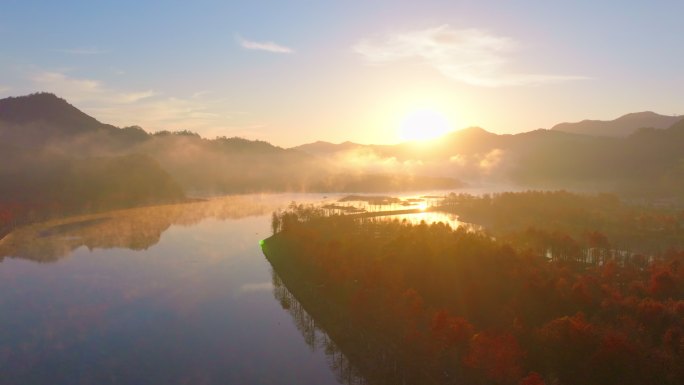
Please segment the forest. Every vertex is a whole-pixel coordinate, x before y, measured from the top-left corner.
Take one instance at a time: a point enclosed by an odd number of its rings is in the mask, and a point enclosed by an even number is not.
[[[149,156],[134,154],[120,156],[98,157],[83,159],[66,156],[47,155],[7,156],[9,162],[0,166],[0,239],[14,228],[20,225],[57,217],[157,204],[185,202],[189,201],[181,187]]]
[[[495,193],[478,196],[451,192],[438,206],[436,210],[457,214],[461,221],[482,225],[492,235],[502,240],[534,249],[540,253],[548,249],[551,254],[571,258],[578,258],[581,252],[591,251],[616,254],[662,252],[671,247],[684,248],[684,211],[677,205],[651,203],[647,205],[624,201],[614,194],[580,194],[562,191],[535,191]]]
[[[495,208],[488,214],[494,229],[514,229],[537,221],[539,213],[568,220],[568,227],[547,226],[542,230],[522,230],[529,238],[511,233],[475,231],[465,227],[453,229],[441,223],[412,225],[398,220],[362,219],[329,214],[324,208],[292,204],[288,210],[273,213],[273,236],[263,241],[262,250],[285,285],[370,383],[536,384],[681,384],[684,380],[684,250],[668,243],[674,235],[660,223],[666,219],[663,209],[635,208],[607,196],[586,197],[563,192],[549,193],[540,200],[537,191],[481,198],[450,196],[444,200],[445,207],[472,199],[469,215],[486,215],[485,203]],[[662,244],[660,251],[645,253],[613,249],[605,234],[628,234],[634,226],[647,226],[643,223],[626,221],[624,215],[651,215],[651,235]],[[497,205],[506,200],[539,202],[539,211],[521,219],[504,213],[494,215]],[[559,239],[573,239],[576,254],[551,250]],[[578,221],[588,211],[604,220],[582,222]],[[530,233],[537,235],[535,245],[529,242]],[[572,220],[575,210],[584,212]],[[575,237],[585,233],[586,241]]]

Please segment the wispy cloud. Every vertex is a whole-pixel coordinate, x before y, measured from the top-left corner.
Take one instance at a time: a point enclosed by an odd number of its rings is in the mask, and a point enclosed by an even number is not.
[[[264,51],[274,53],[288,54],[295,53],[293,49],[270,41],[262,42],[254,41],[246,39],[238,35],[236,38],[237,42],[245,49],[254,50]]]
[[[512,55],[519,47],[519,43],[508,37],[494,35],[481,29],[455,29],[446,24],[436,27],[388,35],[360,41],[352,47],[354,51],[364,56],[370,64],[380,65],[407,60],[419,60],[432,67],[451,79],[471,85],[495,87],[500,86],[532,85],[582,79],[587,77],[578,76],[517,73],[507,70],[506,65]]]
[[[242,129],[250,117],[243,112],[231,112],[227,110],[223,100],[205,98],[206,93],[199,93],[186,97],[167,96],[152,90],[122,90],[111,87],[98,80],[73,77],[64,72],[52,71],[41,71],[32,74],[28,79],[32,84],[31,89],[55,93],[102,121],[119,126],[139,125],[149,131],[189,129],[210,138],[235,129]]]
[[[94,101],[115,104],[122,104],[133,103],[156,95],[156,92],[151,90],[127,92],[115,90],[104,86],[100,81],[89,79],[82,79],[71,77],[62,72],[50,71],[41,71],[33,74],[30,79],[36,87],[42,90],[52,92],[74,102],[87,101]]]
[[[11,87],[7,86],[0,85],[0,94],[3,94],[9,92],[11,89]]]
[[[54,49],[51,51],[56,52],[76,55],[97,55],[106,54],[110,51],[92,47],[76,47],[78,48],[58,49]]]

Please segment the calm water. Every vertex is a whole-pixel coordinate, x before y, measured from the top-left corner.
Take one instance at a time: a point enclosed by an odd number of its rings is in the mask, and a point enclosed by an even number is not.
[[[335,384],[348,381],[339,378],[339,357],[319,329],[313,331],[323,343],[311,343],[310,332],[291,308],[282,309],[282,297],[287,296],[260,250],[259,240],[269,236],[270,213],[293,200],[301,202],[321,202],[324,196],[318,195],[257,195],[217,198],[206,202],[128,210],[53,221],[19,229],[0,241],[0,328],[0,384]],[[325,201],[332,202],[338,197],[326,197]]]

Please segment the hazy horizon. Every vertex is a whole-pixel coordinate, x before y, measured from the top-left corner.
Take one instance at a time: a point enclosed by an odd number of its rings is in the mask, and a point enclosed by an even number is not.
[[[250,140],[263,141],[284,148],[295,148],[303,145],[314,144],[321,142],[335,144],[353,143],[363,145],[390,145],[405,144],[414,142],[418,143],[438,139],[460,131],[471,129],[481,129],[488,132],[499,135],[512,134],[521,134],[541,129],[545,131],[564,124],[579,124],[587,122],[611,122],[630,115],[653,114],[664,117],[682,118],[684,114],[680,115],[676,114],[661,114],[655,111],[631,111],[609,119],[594,119],[590,117],[586,117],[575,121],[561,122],[557,122],[548,127],[542,127],[532,128],[528,130],[523,129],[517,132],[497,132],[478,125],[473,125],[461,127],[448,127],[448,130],[431,132],[427,130],[428,136],[424,137],[420,136],[416,137],[407,136],[403,138],[399,132],[397,141],[389,142],[363,142],[346,139],[334,141],[318,138],[314,138],[309,141],[287,145],[276,143],[266,138],[253,138],[243,135],[220,135],[208,136],[200,130],[177,129],[177,130],[162,127],[158,130],[151,130],[134,123],[124,126],[118,126],[118,128],[133,127],[138,127],[150,134],[165,132],[182,132],[187,131],[196,134],[205,139],[214,139],[222,137],[231,138],[240,138]],[[65,99],[58,94],[48,91],[37,91],[24,95],[8,95],[0,98],[0,100],[10,98],[24,98],[39,94],[50,94],[64,100],[78,109],[87,113],[87,109],[81,108],[70,101]],[[104,124],[110,124],[112,123],[101,119],[98,119],[96,115],[88,114]],[[667,128],[669,125],[661,127],[655,127],[643,126],[643,128]],[[428,120],[433,117],[440,118],[440,116],[431,114],[433,116],[428,116]],[[420,110],[414,116],[420,118]],[[601,133],[591,134],[601,136]],[[407,121],[410,121],[410,115]],[[401,131],[401,125],[398,130]],[[418,124],[423,123],[419,121]]]

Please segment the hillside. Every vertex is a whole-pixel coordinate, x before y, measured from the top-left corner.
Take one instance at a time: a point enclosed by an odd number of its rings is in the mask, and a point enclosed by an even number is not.
[[[94,118],[84,113],[61,98],[49,93],[38,93],[25,96],[11,97],[0,100],[0,116],[3,123],[16,125],[33,124],[42,124],[46,127],[50,127],[55,133],[72,134],[100,130],[114,130],[115,127],[101,123]]]
[[[427,189],[461,185],[457,180],[426,176],[420,177],[395,170],[386,170],[366,175],[339,168],[333,163],[296,149],[284,149],[263,141],[253,141],[240,138],[225,138],[207,139],[189,131],[148,133],[138,126],[120,128],[99,122],[62,99],[50,93],[39,93],[0,100],[0,142],[19,158],[12,167],[19,170],[26,165],[26,172],[16,171],[17,175],[27,175],[36,180],[48,178],[53,174],[43,172],[53,162],[81,162],[85,164],[92,158],[109,157],[113,159],[139,154],[146,156],[158,163],[159,171],[169,175],[185,191],[202,195],[230,193],[280,191],[359,191],[365,188],[375,191],[403,189]],[[42,167],[34,165],[41,159],[51,159]]]
[[[82,150],[98,145],[98,150],[112,150],[133,145],[146,139],[147,135],[140,127],[133,127],[119,128],[103,123],[84,113],[63,99],[48,93],[38,93],[25,96],[0,99],[0,141],[27,148],[38,148],[49,147],[54,151],[70,151],[74,145],[80,146]]]
[[[541,129],[517,134],[498,135],[476,127],[453,132],[426,144],[404,143],[390,146],[356,145],[350,149],[345,145],[321,144],[300,146],[306,149],[315,148],[318,154],[332,162],[349,163],[360,169],[381,170],[391,167],[410,171],[416,174],[450,176],[477,183],[513,184],[523,188],[559,188],[589,191],[611,191],[627,197],[652,198],[679,198],[684,191],[684,172],[681,161],[684,157],[684,119],[669,128],[642,128],[625,137],[596,136]]]
[[[669,128],[663,125],[680,118],[658,115],[650,112],[629,114],[610,122],[592,122],[602,127],[636,130],[625,137],[586,135],[562,131],[558,128],[579,127],[560,124],[550,130],[538,130],[516,134],[498,135],[477,127],[456,131],[426,143],[407,142],[395,145],[366,145],[349,142],[339,143],[317,142],[286,149],[265,142],[234,138],[207,139],[189,131],[148,133],[139,127],[119,128],[99,122],[51,93],[34,95],[0,100],[0,139],[7,154],[30,155],[34,162],[45,158],[46,167],[32,167],[31,179],[50,178],[48,170],[63,159],[86,161],[91,158],[109,157],[113,159],[138,154],[148,156],[186,192],[203,195],[210,194],[279,191],[371,192],[457,188],[467,183],[513,184],[522,187],[613,191],[627,196],[668,198],[681,196],[684,191],[684,171],[680,165],[684,155],[683,120]],[[654,128],[638,128],[646,124]],[[19,165],[31,163],[14,162]]]
[[[627,114],[616,119],[607,121],[595,120],[584,120],[580,122],[572,123],[561,123],[554,126],[551,130],[585,135],[615,137],[625,137],[634,133],[641,128],[648,128],[665,129],[682,120],[683,116],[667,116],[658,114],[650,111],[634,113]]]

